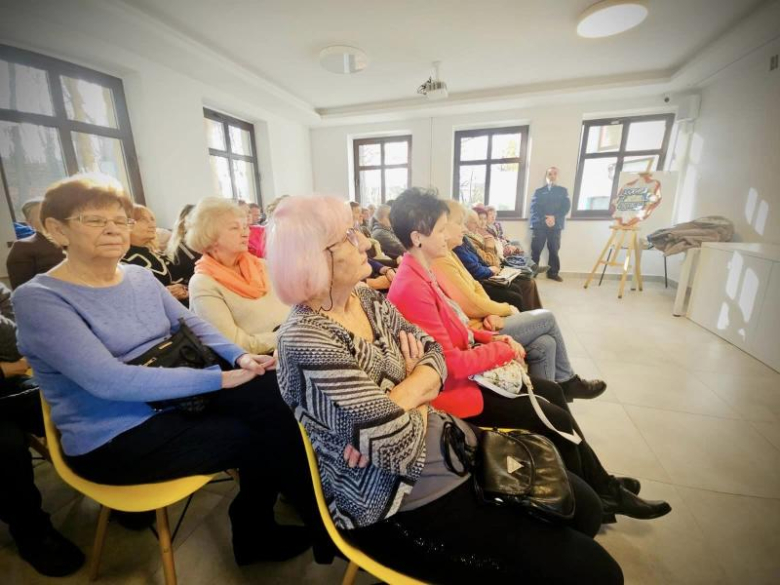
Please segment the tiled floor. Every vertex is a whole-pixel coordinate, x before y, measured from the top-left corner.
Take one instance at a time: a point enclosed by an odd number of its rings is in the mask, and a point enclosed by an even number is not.
[[[669,500],[674,512],[650,523],[624,519],[604,529],[598,538],[621,564],[628,583],[715,583],[752,584],[780,582],[780,375],[688,320],[670,316],[674,293],[658,283],[647,283],[644,293],[628,292],[621,301],[616,298],[617,283],[607,281],[600,287],[582,290],[583,280],[571,278],[560,284],[541,279],[542,299],[560,320],[575,367],[584,377],[602,377],[610,384],[607,392],[595,401],[574,403],[574,410],[588,438],[610,471],[641,478],[645,497]],[[175,543],[178,575],[182,584],[285,583],[339,583],[345,566],[341,560],[328,567],[315,565],[308,553],[289,563],[236,568],[232,559],[226,510],[236,486],[227,483],[209,486],[197,494]],[[156,542],[149,532],[133,533],[111,524],[99,583],[163,583]],[[98,507],[63,486],[47,463],[37,466],[36,478],[57,526],[87,551],[93,536]],[[32,584],[45,581],[19,560],[6,532],[0,533],[0,582]],[[84,583],[85,570],[61,583]],[[358,582],[372,584],[375,580],[362,573]],[[280,512],[290,514],[281,503]]]

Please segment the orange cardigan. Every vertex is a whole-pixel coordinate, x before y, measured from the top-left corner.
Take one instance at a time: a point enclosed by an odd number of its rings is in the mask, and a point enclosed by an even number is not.
[[[432,403],[434,407],[462,418],[479,415],[483,409],[483,399],[479,386],[468,377],[507,363],[515,357],[512,349],[506,343],[491,343],[493,334],[482,330],[473,330],[474,340],[482,345],[470,347],[467,329],[449,304],[430,273],[407,252],[390,287],[388,298],[399,310],[407,320],[417,325],[435,339],[443,348],[448,374],[442,391]]]

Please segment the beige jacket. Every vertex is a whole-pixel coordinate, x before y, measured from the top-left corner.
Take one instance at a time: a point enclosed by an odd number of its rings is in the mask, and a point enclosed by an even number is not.
[[[272,289],[260,299],[248,299],[233,292],[205,274],[194,274],[189,283],[190,308],[193,312],[216,327],[226,338],[250,353],[261,354],[270,354],[275,350],[277,343],[277,334],[274,330],[286,320],[290,308],[281,302]]]

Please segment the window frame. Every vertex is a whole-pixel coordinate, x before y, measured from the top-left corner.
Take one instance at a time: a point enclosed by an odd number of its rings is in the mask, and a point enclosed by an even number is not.
[[[353,182],[355,190],[354,195],[354,200],[364,207],[364,203],[361,201],[360,178],[360,172],[370,170],[380,170],[381,187],[380,190],[380,204],[385,204],[387,200],[386,195],[385,174],[385,170],[390,169],[403,168],[407,168],[407,188],[412,186],[412,134],[406,134],[404,135],[361,138],[353,139],[353,167],[354,173]],[[401,164],[388,165],[384,164],[385,158],[385,144],[389,142],[407,142],[408,154],[407,163]],[[380,145],[380,165],[367,165],[363,166],[359,164],[359,146],[372,145],[374,144]]]
[[[523,196],[527,172],[528,144],[530,129],[530,124],[504,127],[495,127],[466,130],[456,130],[454,134],[454,152],[452,198],[460,203],[460,166],[473,166],[482,165],[486,167],[485,184],[485,198],[484,205],[490,205],[490,183],[491,165],[496,164],[518,164],[518,175],[516,191],[515,206],[513,210],[496,210],[498,218],[507,219],[523,219],[524,200]],[[521,134],[519,157],[497,159],[492,158],[492,136],[498,134]],[[488,136],[487,159],[461,161],[461,142],[464,137],[469,137]]]
[[[254,169],[253,175],[255,184],[255,201],[250,201],[246,203],[256,203],[262,206],[261,178],[259,169],[258,154],[255,137],[254,124],[217,111],[204,107],[203,110],[204,118],[221,123],[223,128],[226,150],[221,150],[208,147],[209,156],[219,156],[228,159],[233,202],[238,200],[232,160],[238,160],[251,163]],[[236,154],[231,151],[230,135],[228,126],[234,126],[249,132],[253,156]]]
[[[27,123],[56,129],[60,140],[67,177],[80,172],[71,133],[77,132],[117,139],[121,142],[131,191],[130,195],[134,202],[145,205],[145,200],[139,164],[134,142],[122,79],[65,61],[0,43],[0,58],[10,63],[31,67],[45,71],[53,108],[53,115],[22,112],[10,109],[0,108],[0,121],[19,123]],[[62,88],[60,80],[61,75],[97,84],[111,90],[118,128],[112,128],[69,119],[66,112]],[[7,201],[13,220],[17,221],[3,165],[0,158],[0,178],[3,182]]]
[[[610,203],[615,199],[619,185],[619,179],[625,157],[646,156],[658,156],[657,170],[663,170],[675,120],[675,113],[628,116],[583,120],[581,130],[581,139],[573,192],[572,203],[571,219],[612,220],[609,208],[602,210],[579,210],[580,191],[585,160],[603,158],[617,158],[610,199]],[[631,123],[665,120],[666,125],[662,142],[660,149],[626,150],[626,146]],[[620,144],[617,151],[598,153],[586,153],[587,143],[590,129],[595,126],[617,125],[623,125]]]

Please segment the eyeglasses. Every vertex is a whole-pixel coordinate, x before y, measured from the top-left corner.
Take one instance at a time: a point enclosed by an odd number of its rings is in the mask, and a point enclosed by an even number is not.
[[[135,225],[136,220],[122,216],[117,216],[112,218],[108,218],[98,215],[80,215],[64,218],[67,220],[75,220],[88,227],[99,228],[105,228],[108,222],[113,222],[116,227],[122,229],[128,229]]]
[[[343,239],[336,243],[325,248],[329,250],[345,242],[345,241],[349,241],[355,248],[359,248],[360,242],[358,235],[358,231],[354,228],[348,228]]]

